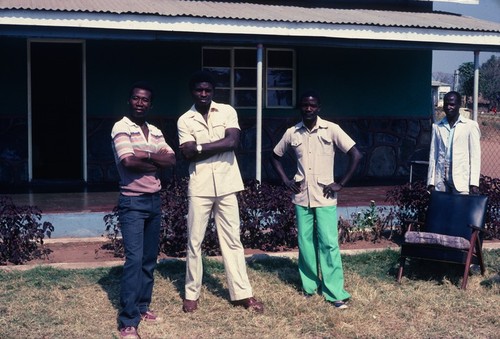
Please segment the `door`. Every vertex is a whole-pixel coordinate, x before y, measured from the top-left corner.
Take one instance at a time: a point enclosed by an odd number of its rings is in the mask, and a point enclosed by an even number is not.
[[[81,43],[37,42],[30,42],[31,77],[32,147],[32,181],[83,181],[83,74],[82,70],[83,48]]]

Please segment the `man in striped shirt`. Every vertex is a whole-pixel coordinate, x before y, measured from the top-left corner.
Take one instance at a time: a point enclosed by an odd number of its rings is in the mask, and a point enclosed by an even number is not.
[[[121,338],[133,339],[139,337],[137,330],[139,322],[154,323],[162,319],[149,309],[154,281],[153,275],[157,260],[161,218],[161,201],[159,192],[161,188],[161,183],[157,173],[159,169],[174,166],[176,161],[174,152],[166,142],[162,133],[158,128],[146,122],[146,115],[152,106],[153,96],[153,90],[147,82],[138,82],[132,86],[128,100],[129,108],[128,114],[115,124],[112,130],[112,145],[116,163],[120,178],[120,195],[118,204],[119,210],[118,214],[126,258],[121,281],[120,302],[122,308],[118,317]]]

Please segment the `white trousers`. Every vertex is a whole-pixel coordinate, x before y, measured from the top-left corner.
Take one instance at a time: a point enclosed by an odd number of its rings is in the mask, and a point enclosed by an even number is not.
[[[213,213],[222,254],[230,297],[232,301],[253,297],[252,289],[248,279],[243,247],[240,238],[240,222],[237,195],[233,193],[220,197],[189,197],[188,223],[188,241],[186,261],[185,299],[197,300],[200,294],[203,272],[201,247],[205,234],[210,214]]]

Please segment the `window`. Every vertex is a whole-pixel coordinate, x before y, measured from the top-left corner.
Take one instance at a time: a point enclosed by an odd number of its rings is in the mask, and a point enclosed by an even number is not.
[[[271,108],[293,108],[295,105],[295,79],[294,75],[295,65],[295,58],[292,50],[267,49],[266,68],[266,100],[266,107]]]
[[[217,90],[213,100],[230,104],[237,108],[255,108],[257,99],[257,48],[219,48],[205,47],[202,51],[202,68],[209,71],[215,76]],[[266,108],[290,108],[294,106],[294,74],[295,64],[294,51],[290,50],[269,49],[267,50],[264,74],[266,86]]]

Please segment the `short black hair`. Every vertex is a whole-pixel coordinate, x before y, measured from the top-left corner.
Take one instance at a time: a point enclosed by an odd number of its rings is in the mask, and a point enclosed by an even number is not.
[[[321,104],[321,99],[319,93],[315,90],[308,90],[304,92],[303,92],[299,98],[299,106],[300,104],[304,98],[312,97],[316,99],[317,99],[318,104]]]
[[[211,72],[205,70],[201,70],[196,72],[191,76],[191,77],[188,85],[190,90],[194,89],[195,85],[202,82],[206,82],[211,84],[215,90],[216,84],[214,77]]]
[[[135,89],[141,89],[149,91],[151,94],[151,101],[153,101],[154,93],[154,92],[153,88],[149,82],[141,80],[136,82],[130,87],[129,94],[129,98],[132,96],[134,88]]]
[[[462,97],[458,92],[454,91],[451,91],[445,94],[445,99],[446,97],[455,96],[457,100],[459,105],[461,105],[462,101]]]

